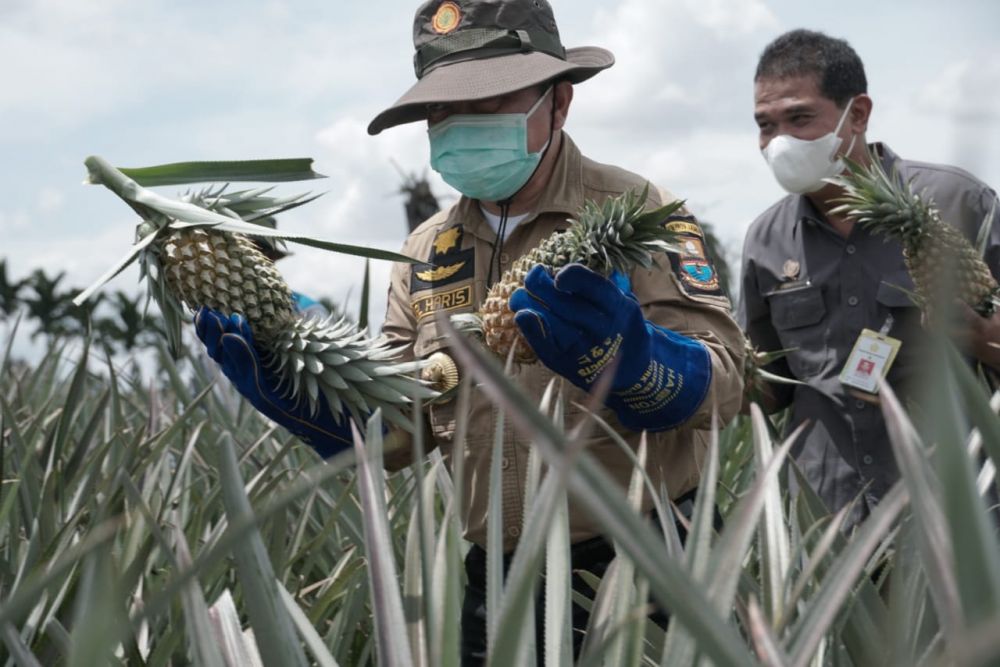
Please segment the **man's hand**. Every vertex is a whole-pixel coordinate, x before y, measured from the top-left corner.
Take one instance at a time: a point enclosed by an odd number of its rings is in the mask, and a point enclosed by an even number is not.
[[[195,327],[198,336],[205,345],[209,356],[219,364],[222,371],[242,395],[260,412],[281,425],[311,446],[325,459],[353,446],[350,419],[344,414],[333,415],[325,399],[319,398],[319,410],[312,415],[306,402],[286,397],[279,387],[278,378],[264,365],[254,346],[252,333],[245,319],[235,314],[227,318],[220,312],[204,307],[195,316]]]
[[[963,302],[958,302],[955,310],[958,317],[958,323],[953,329],[953,335],[957,344],[967,350],[981,362],[995,369],[1000,371],[1000,312],[993,314],[990,318],[983,317]]]
[[[615,411],[622,424],[633,430],[662,430],[678,426],[693,415],[704,399],[711,379],[711,361],[707,348],[699,342],[657,326],[645,320],[638,302],[629,290],[627,278],[616,274],[610,281],[577,263],[559,269],[553,278],[544,267],[537,266],[526,276],[524,288],[516,290],[510,300],[516,323],[543,364],[586,391],[610,368],[615,368],[607,405]]]

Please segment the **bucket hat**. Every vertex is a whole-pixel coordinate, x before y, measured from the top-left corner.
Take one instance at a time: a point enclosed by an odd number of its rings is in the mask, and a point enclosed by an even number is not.
[[[426,105],[479,100],[506,94],[554,79],[563,79],[578,84],[614,64],[614,56],[606,49],[590,46],[565,49],[562,44],[552,9],[547,0],[431,0],[418,7],[413,26],[414,64],[417,82],[391,106],[377,115],[368,126],[368,134],[375,135],[390,127],[426,119]]]

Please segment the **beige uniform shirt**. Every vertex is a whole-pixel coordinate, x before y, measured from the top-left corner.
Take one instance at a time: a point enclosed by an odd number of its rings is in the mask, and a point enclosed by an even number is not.
[[[696,257],[702,246],[694,234],[691,258],[659,256],[660,269],[634,271],[631,285],[647,319],[670,330],[696,339],[707,345],[712,361],[712,381],[707,397],[691,420],[680,428],[649,435],[647,470],[655,486],[664,482],[674,498],[697,487],[713,404],[724,423],[734,416],[740,407],[742,391],[743,336],[704,256]],[[383,332],[391,344],[405,347],[410,356],[424,358],[449,346],[434,317],[440,310],[452,314],[476,311],[486,295],[488,266],[496,234],[482,215],[478,202],[463,197],[457,204],[426,221],[409,236],[401,252],[439,267],[432,277],[427,266],[394,265]],[[549,184],[538,205],[537,212],[520,223],[505,240],[500,258],[502,271],[557,230],[564,230],[586,199],[600,201],[631,188],[644,188],[645,179],[615,167],[599,164],[584,157],[564,133],[562,149]],[[464,522],[467,540],[486,546],[490,462],[498,410],[484,394],[473,392],[466,439],[461,454],[465,457]],[[503,436],[502,493],[504,547],[507,552],[516,546],[523,520],[524,483],[529,456],[528,443],[508,425]],[[630,478],[633,466],[617,445],[604,435],[594,435],[586,446],[624,490]],[[453,456],[457,401],[429,408],[429,437],[447,459]],[[515,368],[511,378],[537,401],[554,375],[540,363]],[[593,519],[570,504],[571,539],[574,543],[599,534]],[[580,421],[582,411],[572,403],[585,403],[586,395],[568,382],[564,383],[567,428]],[[626,430],[607,408],[600,415],[625,436],[634,450],[641,434]],[[409,462],[407,446],[386,460],[390,469]],[[650,188],[649,207],[676,199],[667,193]],[[651,499],[646,498],[644,510],[652,509]]]

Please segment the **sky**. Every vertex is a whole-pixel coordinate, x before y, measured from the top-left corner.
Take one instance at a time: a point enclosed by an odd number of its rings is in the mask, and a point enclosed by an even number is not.
[[[281,216],[281,228],[341,242],[399,250],[406,232],[400,172],[426,176],[444,205],[458,196],[429,169],[426,128],[418,123],[367,136],[367,122],[412,85],[412,0],[271,0],[0,0],[0,254],[16,279],[40,267],[51,275],[66,271],[65,285],[87,286],[129,249],[136,222],[134,214],[106,189],[82,184],[84,157],[97,153],[118,166],[139,166],[187,160],[311,157],[327,179],[281,186],[279,192],[325,192],[319,200]],[[749,222],[782,195],[759,153],[752,111],[754,67],[764,45],[789,28],[806,27],[847,39],[864,60],[874,105],[868,139],[885,141],[903,157],[962,166],[997,188],[1000,182],[1000,3],[989,0],[806,3],[796,0],[551,0],[565,46],[601,45],[616,54],[615,66],[578,86],[566,129],[587,156],[637,172],[686,200],[697,216],[713,224],[736,260]],[[279,266],[294,289],[356,308],[364,261],[297,246]],[[372,321],[377,326],[384,312],[389,264],[372,264]],[[137,292],[137,270],[120,275],[107,289]],[[25,336],[15,349],[33,354]]]

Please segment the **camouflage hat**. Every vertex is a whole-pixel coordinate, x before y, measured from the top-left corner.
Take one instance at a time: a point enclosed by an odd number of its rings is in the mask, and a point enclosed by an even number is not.
[[[509,93],[557,78],[578,83],[611,66],[615,60],[610,51],[597,47],[563,48],[552,10],[547,0],[430,0],[418,8],[414,22],[415,70],[418,81],[393,105],[376,116],[367,129],[374,136],[389,127],[425,119],[428,104],[484,99]]]

